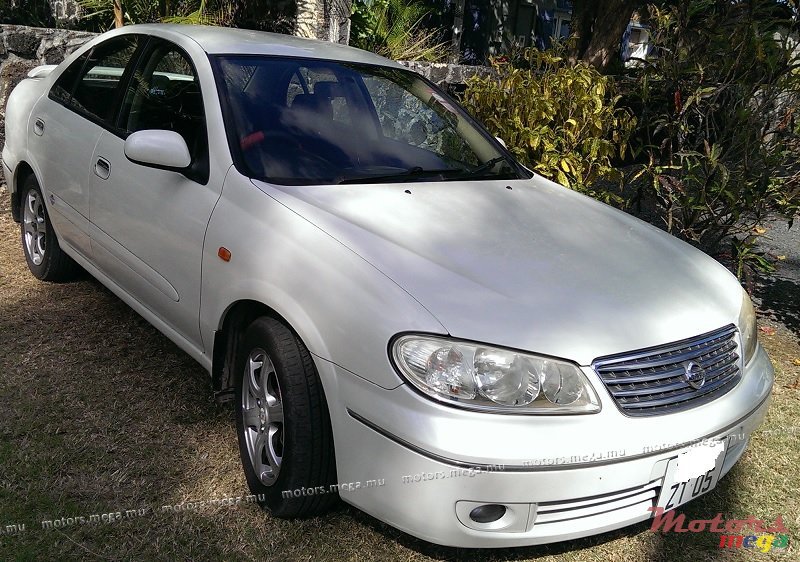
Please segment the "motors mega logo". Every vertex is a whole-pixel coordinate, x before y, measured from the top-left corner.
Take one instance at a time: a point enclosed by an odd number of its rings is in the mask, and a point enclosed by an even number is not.
[[[662,507],[651,507],[647,509],[654,513],[654,520],[651,526],[651,531],[657,531],[660,527],[663,532],[688,532],[697,533],[705,531],[720,533],[719,548],[755,548],[765,553],[773,549],[784,549],[788,547],[789,541],[788,531],[783,525],[782,516],[778,516],[773,525],[767,527],[764,521],[751,516],[746,519],[736,519],[724,520],[722,514],[718,513],[714,518],[707,520],[692,520],[687,523],[684,514],[676,515],[674,509],[665,513]],[[752,530],[752,533],[742,534],[745,529]]]

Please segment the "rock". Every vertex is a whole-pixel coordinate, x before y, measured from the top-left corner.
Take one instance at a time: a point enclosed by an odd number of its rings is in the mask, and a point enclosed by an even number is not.
[[[37,61],[28,59],[24,59],[11,53],[0,65],[0,109],[1,107],[0,116],[4,118],[5,112],[5,108],[8,97],[15,86],[24,78],[30,70],[38,65]]]
[[[55,35],[53,36],[43,38],[37,52],[37,59],[41,61],[44,64],[58,64],[65,58],[66,48],[64,37],[60,35]]]
[[[37,58],[44,64],[57,64],[61,62],[73,51],[95,37],[95,34],[83,32],[78,32],[62,30],[56,30],[51,33],[43,34],[40,46],[37,51]]]
[[[74,31],[62,29],[32,28],[23,26],[0,24],[0,146],[2,146],[2,133],[4,126],[3,120],[7,98],[11,91],[30,69],[41,64],[58,64],[69,54],[96,36],[94,33]]]
[[[67,55],[83,45],[97,36],[95,33],[83,32],[65,32],[65,46]]]
[[[54,18],[59,22],[64,22],[64,23],[76,21],[80,16],[81,9],[77,2],[70,0],[49,0]]]
[[[470,78],[477,75],[484,75],[491,71],[486,67],[439,63],[433,63],[418,61],[400,61],[401,64],[418,73],[440,86],[462,86]]]
[[[4,41],[6,49],[12,53],[24,58],[31,59],[35,57],[41,40],[34,30],[20,27],[17,30],[4,33]]]

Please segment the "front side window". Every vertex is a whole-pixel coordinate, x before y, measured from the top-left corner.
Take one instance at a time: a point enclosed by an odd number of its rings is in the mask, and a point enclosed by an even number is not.
[[[466,113],[436,87],[410,71],[369,65],[263,56],[231,56],[217,56],[213,61],[231,147],[241,171],[249,176],[281,184],[369,183],[383,181],[433,181],[495,178],[504,179],[527,177],[526,173],[501,146],[470,119]]]
[[[119,127],[125,134],[144,130],[155,129],[175,131],[183,137],[192,156],[192,169],[200,182],[204,182],[208,174],[208,150],[205,115],[199,79],[187,56],[175,45],[164,41],[158,43],[136,68],[124,98]]]
[[[51,92],[51,97],[86,115],[99,121],[108,122],[112,118],[122,78],[137,48],[138,40],[136,35],[123,35],[100,44],[93,48],[90,53],[78,59],[59,78]]]

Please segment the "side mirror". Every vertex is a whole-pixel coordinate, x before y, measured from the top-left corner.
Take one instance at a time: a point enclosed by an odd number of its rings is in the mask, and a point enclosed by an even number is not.
[[[28,72],[27,77],[36,79],[39,78],[43,78],[49,75],[58,65],[41,65],[34,68]]]
[[[505,148],[507,148],[507,146],[505,142],[502,138],[498,137],[495,137],[496,140]]]
[[[177,171],[185,170],[191,163],[191,156],[184,138],[176,132],[165,130],[142,130],[129,135],[124,144],[124,151],[127,158],[133,162],[146,166]]]

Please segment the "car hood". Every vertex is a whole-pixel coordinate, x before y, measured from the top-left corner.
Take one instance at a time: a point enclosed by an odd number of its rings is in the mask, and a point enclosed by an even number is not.
[[[326,186],[277,186],[255,182],[259,187],[363,257],[417,299],[453,336],[565,358],[587,366],[597,357],[649,347],[688,338],[736,322],[741,304],[741,289],[735,278],[715,260],[661,230],[610,207],[537,176],[530,180],[448,182]]]

